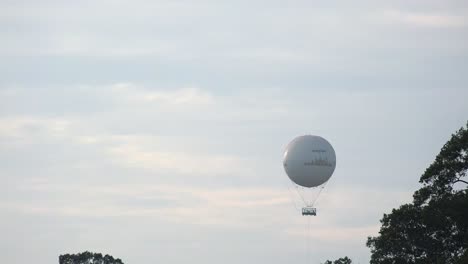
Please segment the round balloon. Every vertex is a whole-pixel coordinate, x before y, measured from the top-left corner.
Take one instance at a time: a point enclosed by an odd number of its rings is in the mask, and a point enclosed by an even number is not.
[[[304,187],[315,187],[327,182],[335,170],[336,164],[336,157],[334,149],[329,142],[320,136],[304,135],[293,139],[288,145],[284,154],[283,165],[287,175],[295,183]]]

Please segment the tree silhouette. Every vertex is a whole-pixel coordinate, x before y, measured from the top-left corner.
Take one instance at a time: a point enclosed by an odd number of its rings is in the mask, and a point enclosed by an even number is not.
[[[371,248],[371,264],[401,263],[406,264],[434,263],[455,264],[468,263],[468,183],[466,179],[468,167],[468,122],[466,128],[461,127],[443,147],[433,163],[428,167],[420,179],[423,186],[413,194],[413,203],[402,205],[397,209],[393,209],[390,214],[384,214],[380,231],[378,237],[368,237],[367,246]]]
[[[334,261],[332,261],[328,260],[323,263],[324,264],[352,264],[352,260],[350,259],[346,256],[347,257],[340,258]]]
[[[59,264],[125,264],[119,259],[113,259],[115,258],[109,255],[104,255],[104,256],[100,253],[94,253],[87,251],[86,252],[75,254],[68,254],[60,255],[59,258]]]

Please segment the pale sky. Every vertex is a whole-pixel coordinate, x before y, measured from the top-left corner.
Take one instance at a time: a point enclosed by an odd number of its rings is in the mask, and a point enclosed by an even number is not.
[[[371,254],[365,244],[367,236],[377,234],[383,214],[410,200],[421,175],[453,132],[465,125],[468,117],[468,3],[464,1],[196,1],[173,0],[169,1],[36,1],[0,0],[0,181],[0,262],[14,264],[34,263],[41,264],[57,263],[60,254],[92,250],[123,259],[127,264],[180,263],[218,264],[259,263],[305,263],[308,256],[313,264],[348,255],[357,263],[368,263]],[[306,253],[306,220],[293,205],[301,199],[290,192],[291,184],[282,167],[283,149],[289,141],[301,134],[318,134],[331,142],[337,154],[337,168],[317,204],[319,216],[311,218],[310,253]]]

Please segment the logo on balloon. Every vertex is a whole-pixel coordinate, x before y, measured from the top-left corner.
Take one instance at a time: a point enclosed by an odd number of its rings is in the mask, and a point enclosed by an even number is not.
[[[310,160],[312,161],[304,162],[305,167],[306,166],[322,166],[331,167],[334,165],[331,163],[326,159],[318,158],[319,159]]]

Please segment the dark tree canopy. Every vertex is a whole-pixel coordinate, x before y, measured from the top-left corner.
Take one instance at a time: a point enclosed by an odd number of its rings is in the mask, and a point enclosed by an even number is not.
[[[332,261],[328,260],[323,263],[324,264],[352,264],[352,260],[347,257],[343,257],[338,259],[334,261]]]
[[[68,254],[60,255],[59,258],[59,264],[123,264],[123,262],[119,259],[113,259],[115,258],[109,255],[103,255],[100,253],[94,253],[86,251],[86,252],[75,254]]]
[[[380,231],[378,237],[368,237],[367,246],[371,248],[371,264],[382,263],[399,263],[406,264],[433,263],[456,264],[468,263],[468,184],[467,180],[468,160],[468,123],[467,126],[457,131],[443,147],[433,163],[428,167],[420,179],[423,186],[414,193],[413,203],[403,205],[397,209],[393,209],[390,214],[384,214]]]

